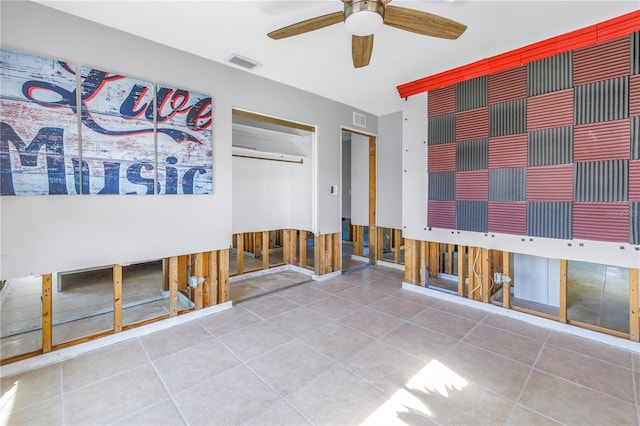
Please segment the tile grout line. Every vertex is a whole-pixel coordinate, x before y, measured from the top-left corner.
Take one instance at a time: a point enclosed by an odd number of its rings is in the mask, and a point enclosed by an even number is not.
[[[550,333],[549,333],[542,344],[534,361],[531,365],[529,373],[522,386],[522,388],[516,400],[516,403],[519,404],[526,388],[535,370],[535,367],[540,358],[541,355],[547,343]]]
[[[185,425],[190,425],[186,417],[179,406],[174,399],[174,395],[170,391],[166,383],[157,369],[155,363],[151,358],[146,348],[138,336],[136,339],[142,348],[152,368],[158,379],[162,384],[166,392],[181,418]],[[127,419],[126,418],[120,419],[122,420]],[[142,410],[138,411],[142,413]]]

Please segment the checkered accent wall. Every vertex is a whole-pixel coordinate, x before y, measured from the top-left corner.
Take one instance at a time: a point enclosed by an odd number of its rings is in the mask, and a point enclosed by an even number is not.
[[[465,81],[429,92],[428,101],[428,226],[450,229],[501,233],[563,239],[583,239],[640,244],[640,47],[640,31],[629,36],[545,58],[519,67]]]

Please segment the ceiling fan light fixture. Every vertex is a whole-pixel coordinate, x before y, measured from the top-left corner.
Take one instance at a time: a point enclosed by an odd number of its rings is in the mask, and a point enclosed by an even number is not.
[[[344,16],[345,14],[345,28],[350,34],[358,36],[366,36],[372,34],[383,25],[384,15],[384,4],[376,0],[357,0],[351,2],[345,3]]]

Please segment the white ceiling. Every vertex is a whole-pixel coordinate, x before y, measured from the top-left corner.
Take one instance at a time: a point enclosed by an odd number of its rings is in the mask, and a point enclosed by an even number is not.
[[[63,11],[222,63],[234,53],[253,59],[262,65],[250,72],[356,107],[376,115],[383,115],[401,110],[401,102],[396,87],[401,84],[514,49],[557,35],[588,26],[640,8],[639,0],[571,1],[497,1],[469,0],[393,1],[392,5],[416,9],[450,18],[468,26],[467,31],[456,41],[435,39],[384,26],[376,35],[371,63],[367,68],[354,69],[352,65],[349,35],[341,24],[275,42],[266,36],[268,32],[293,23],[320,15],[342,10],[343,4],[340,0],[254,1],[55,1],[43,0],[37,2]]]

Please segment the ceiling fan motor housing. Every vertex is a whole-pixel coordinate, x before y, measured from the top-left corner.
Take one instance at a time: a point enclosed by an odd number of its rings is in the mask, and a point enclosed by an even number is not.
[[[375,0],[356,0],[349,2],[345,2],[344,9],[345,25],[347,29],[351,34],[359,36],[364,36],[372,34],[374,29],[383,24],[385,7],[381,1]]]

